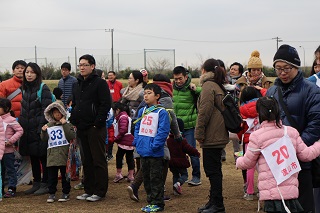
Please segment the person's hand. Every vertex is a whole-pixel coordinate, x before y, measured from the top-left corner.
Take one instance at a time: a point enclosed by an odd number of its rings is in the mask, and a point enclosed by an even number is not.
[[[253,87],[258,90],[262,90],[263,88],[259,86],[258,87],[257,85]]]
[[[196,91],[196,85],[194,83],[190,83],[189,87],[190,87],[191,90]]]
[[[65,118],[64,117],[60,119],[60,121],[63,125],[64,124],[67,122]]]
[[[46,124],[42,127],[42,131],[46,131],[48,127],[48,125]]]

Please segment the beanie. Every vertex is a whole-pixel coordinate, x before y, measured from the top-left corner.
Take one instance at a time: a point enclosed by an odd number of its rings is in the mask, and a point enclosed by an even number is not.
[[[273,59],[273,66],[275,66],[275,63],[279,61],[281,61],[289,64],[293,66],[298,68],[299,67],[301,63],[297,50],[293,47],[289,45],[285,44],[283,45],[281,45],[277,51]]]
[[[260,57],[260,53],[256,50],[252,52],[251,55],[250,59],[249,59],[247,68],[249,69],[254,68],[260,68],[262,69],[263,67],[261,59],[258,57]]]

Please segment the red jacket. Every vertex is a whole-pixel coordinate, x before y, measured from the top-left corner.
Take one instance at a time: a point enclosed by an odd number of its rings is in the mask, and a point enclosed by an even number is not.
[[[108,86],[109,88],[111,96],[112,94],[112,98],[113,102],[115,102],[119,101],[122,96],[120,92],[120,91],[123,87],[122,83],[121,82],[116,80],[113,82],[112,82],[108,80],[107,81]]]
[[[13,77],[7,80],[0,83],[0,97],[2,97],[6,98],[12,93],[17,90],[17,88],[21,87],[22,81],[22,79],[20,79],[15,76],[13,76]],[[22,94],[20,91],[20,94],[19,94],[12,99],[11,102],[12,105],[11,110],[15,113],[15,117],[19,117],[20,116],[21,106]]]
[[[173,134],[170,134],[168,139],[167,140],[167,145],[169,149],[170,153],[170,156],[169,167],[180,168],[186,168],[190,167],[190,163],[188,157],[187,158],[186,154],[193,156],[197,156],[200,157],[200,154],[196,148],[194,148],[187,143],[186,139],[184,139],[180,142],[175,141],[174,138]]]

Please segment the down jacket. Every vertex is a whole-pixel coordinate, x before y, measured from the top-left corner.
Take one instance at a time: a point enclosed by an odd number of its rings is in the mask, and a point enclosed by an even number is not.
[[[15,151],[14,147],[14,143],[17,142],[22,135],[23,133],[23,129],[14,117],[11,116],[10,113],[7,113],[1,116],[2,122],[7,124],[5,131],[5,140],[7,141],[7,145],[5,147],[4,153],[12,153]]]
[[[247,151],[243,157],[239,157],[236,162],[237,168],[243,169],[249,169],[254,167],[258,163],[259,170],[258,179],[258,186],[259,190],[260,200],[282,200],[278,191],[276,181],[264,157],[260,151],[254,151],[256,150],[263,149],[272,144],[284,136],[284,125],[281,129],[277,127],[274,122],[269,122],[265,121],[261,123],[260,129],[253,132],[250,136]],[[316,142],[313,146],[307,147],[306,145],[299,136],[299,132],[293,128],[287,125],[287,134],[290,138],[293,145],[296,150],[297,156],[299,160],[304,161],[310,161],[320,155],[320,142]],[[298,185],[299,185],[297,177],[298,177],[298,173],[294,173],[290,178],[283,182],[278,186],[283,196],[284,200],[293,199],[298,198],[299,194]]]
[[[267,92],[266,96],[272,96],[276,98],[279,104],[281,115],[280,113],[280,117],[284,125],[293,126],[288,120],[286,115],[279,102],[278,89],[282,89],[283,95],[283,101],[292,117],[296,122],[299,125],[300,135],[305,144],[308,146],[312,145],[314,142],[320,139],[320,89],[315,85],[302,77],[304,76],[300,70],[296,76],[289,85],[283,84],[280,79],[276,79],[274,85]],[[301,167],[305,169],[311,168],[311,163],[301,163]]]
[[[48,105],[52,103],[52,96],[50,90],[47,85],[44,85],[42,89],[41,102],[37,96],[37,92],[40,88],[40,85],[35,85],[35,81],[31,82],[26,82],[26,88],[23,94],[21,104],[21,113],[18,121],[24,130],[24,132],[20,140],[19,147],[19,151],[22,156],[46,156],[47,147],[46,144],[43,144],[40,137],[41,131],[42,126],[47,123],[47,122],[44,116],[44,111]]]
[[[214,72],[207,72],[201,76],[200,81],[202,85],[202,90],[199,97],[198,102],[198,115],[196,127],[195,132],[195,138],[199,141],[204,141],[199,145],[203,148],[224,148],[229,141],[229,136],[228,132],[225,127],[224,119],[220,111],[215,107],[218,106],[224,111],[224,107],[222,103],[222,100],[224,96],[224,92],[218,84],[214,82]]]
[[[167,140],[167,145],[169,149],[171,158],[169,162],[169,167],[172,168],[186,168],[190,167],[190,163],[188,157],[185,155],[187,154],[190,156],[195,156],[200,157],[200,154],[197,149],[189,145],[185,138],[180,142],[178,142],[174,140],[174,135],[170,134],[168,139]]]
[[[23,80],[15,76],[13,76],[13,77],[7,80],[0,83],[0,97],[2,97],[6,98],[15,91],[19,88],[20,88]],[[11,110],[15,113],[15,117],[19,117],[20,116],[21,106],[22,94],[21,92],[11,100],[11,104],[12,104]]]
[[[131,133],[131,129],[132,128],[128,129],[129,125],[129,117],[126,112],[120,112],[116,117],[118,135],[116,137],[115,135],[114,142],[115,142],[122,145],[131,146],[134,138],[132,134]]]
[[[47,126],[50,127],[56,126],[60,126],[62,125],[65,136],[69,144],[71,140],[76,138],[76,136],[73,125],[71,123],[67,123],[63,124],[60,122],[55,120],[52,113],[52,109],[57,108],[65,119],[66,117],[66,111],[64,107],[64,105],[62,101],[56,101],[51,104],[46,108],[44,113],[45,117],[48,121]],[[48,149],[47,152],[47,167],[56,166],[66,166],[68,157],[69,145],[64,145],[66,146],[61,146]],[[45,131],[41,130],[41,137],[42,143],[46,144],[47,145],[49,137],[47,130]]]

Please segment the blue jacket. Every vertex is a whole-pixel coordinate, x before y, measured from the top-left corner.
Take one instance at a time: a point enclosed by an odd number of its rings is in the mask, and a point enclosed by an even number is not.
[[[317,83],[317,80],[315,76],[313,75],[308,78],[306,79],[315,84]],[[316,74],[319,79],[320,77],[320,72],[319,72]]]
[[[283,110],[279,101],[278,92],[278,88],[282,88],[283,94],[283,100],[289,111],[289,112],[298,125],[300,131],[300,135],[305,144],[308,146],[312,145],[315,142],[320,139],[320,89],[314,84],[303,78],[302,72],[300,70],[296,76],[289,85],[284,85],[278,77],[275,81],[274,86],[268,89],[266,96],[272,96],[276,98],[279,103],[280,111],[280,118],[284,125],[292,126],[289,122]],[[311,167],[311,163],[301,163],[302,168],[306,169]]]
[[[58,86],[61,90],[62,88],[63,94],[62,99],[61,99],[65,106],[66,106],[68,97],[72,95],[72,92],[73,84],[77,82],[77,79],[74,77],[70,75],[69,75],[65,78],[61,78],[58,83]]]
[[[133,146],[136,146],[136,149],[138,153],[141,157],[163,157],[164,155],[164,147],[165,143],[170,131],[170,121],[168,113],[164,108],[158,108],[151,112],[158,113],[159,113],[159,117],[158,124],[157,133],[155,137],[151,137],[142,135],[139,135],[139,131],[141,122],[142,119],[135,124],[135,130],[134,137]],[[140,118],[145,110],[149,108],[147,106],[140,109],[138,114],[138,118]]]

